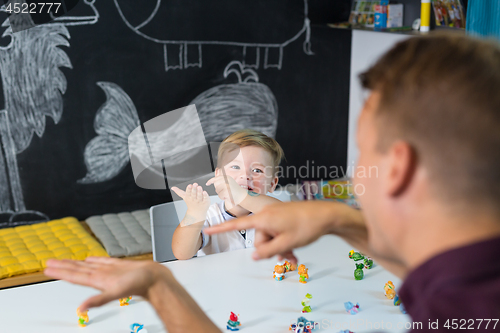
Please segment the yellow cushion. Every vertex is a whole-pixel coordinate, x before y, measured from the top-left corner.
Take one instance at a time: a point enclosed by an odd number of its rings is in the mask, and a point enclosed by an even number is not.
[[[4,229],[0,229],[0,279],[21,274],[34,272],[43,270],[46,266],[46,261],[51,258],[64,259],[74,259],[83,260],[89,256],[102,256],[109,257],[104,249],[82,226],[75,218],[69,217],[61,219],[37,224]]]

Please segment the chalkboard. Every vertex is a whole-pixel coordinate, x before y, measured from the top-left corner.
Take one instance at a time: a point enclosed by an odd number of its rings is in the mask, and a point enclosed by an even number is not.
[[[282,168],[310,165],[345,168],[346,160],[351,33],[347,30],[332,29],[312,23],[309,17],[321,17],[316,8],[336,10],[331,0],[282,0],[263,1],[247,0],[196,1],[192,0],[82,0],[73,10],[49,23],[15,33],[11,32],[6,14],[1,19],[3,36],[0,40],[0,70],[3,92],[0,96],[0,168],[0,227],[69,216],[84,219],[92,215],[144,209],[171,200],[170,191],[142,189],[135,184],[129,158],[128,137],[131,132],[152,118],[191,104],[196,104],[207,143],[219,141],[237,128],[252,127],[275,137],[285,150],[286,159]],[[320,177],[309,174],[284,174],[279,184],[293,183],[300,179],[316,179]],[[349,0],[337,2],[345,13]]]

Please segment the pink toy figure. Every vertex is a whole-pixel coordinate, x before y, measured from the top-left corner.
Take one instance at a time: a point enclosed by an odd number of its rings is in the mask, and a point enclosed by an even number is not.
[[[359,311],[359,309],[360,307],[358,302],[355,306],[352,302],[345,302],[344,305],[347,312],[352,315],[357,314]]]

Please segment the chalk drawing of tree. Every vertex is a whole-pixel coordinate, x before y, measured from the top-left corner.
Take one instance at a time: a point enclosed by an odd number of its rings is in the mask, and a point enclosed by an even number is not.
[[[10,223],[24,219],[39,220],[45,220],[49,218],[43,213],[26,210],[19,175],[16,156],[28,147],[34,134],[42,138],[45,128],[45,118],[50,116],[57,125],[61,117],[63,110],[62,94],[66,91],[66,79],[59,67],[72,68],[69,57],[59,46],[69,46],[70,35],[65,25],[42,25],[18,32],[12,33],[11,24],[23,24],[19,20],[30,19],[27,15],[13,15],[2,23],[2,27],[7,27],[1,37],[10,39],[10,43],[4,47],[0,47],[0,72],[5,103],[3,108],[0,112],[0,211],[3,223],[7,216]]]

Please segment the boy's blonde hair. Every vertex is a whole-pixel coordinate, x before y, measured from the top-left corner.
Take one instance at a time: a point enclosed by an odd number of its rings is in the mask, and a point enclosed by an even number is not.
[[[270,137],[260,132],[250,129],[243,129],[233,133],[224,139],[218,150],[218,167],[221,167],[223,155],[236,149],[248,146],[253,146],[260,147],[270,153],[273,159],[273,169],[276,170],[284,156],[283,150],[277,141]]]

